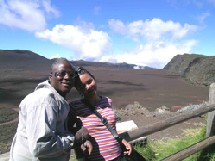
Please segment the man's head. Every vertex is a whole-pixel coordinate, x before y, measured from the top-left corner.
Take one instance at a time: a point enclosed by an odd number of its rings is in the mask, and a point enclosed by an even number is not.
[[[51,67],[51,73],[49,77],[49,80],[52,87],[56,89],[59,94],[64,97],[66,96],[66,94],[70,92],[70,90],[73,86],[73,77],[75,72],[74,69],[71,64],[67,59],[63,58],[56,58]]]

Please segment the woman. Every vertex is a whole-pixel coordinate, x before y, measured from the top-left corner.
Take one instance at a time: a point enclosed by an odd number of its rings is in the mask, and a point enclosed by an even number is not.
[[[130,144],[124,139],[116,139],[108,128],[98,115],[100,115],[109,125],[115,132],[116,127],[115,126],[116,120],[114,112],[112,108],[112,99],[98,95],[95,77],[87,70],[81,67],[77,68],[77,76],[75,82],[75,86],[77,90],[83,98],[80,100],[74,101],[70,103],[70,108],[71,106],[69,125],[71,130],[73,131],[78,129],[82,126],[88,129],[90,137],[89,139],[93,145],[93,150],[90,155],[86,154],[85,156],[87,161],[116,161],[123,160],[121,159],[127,157],[132,153],[132,148]],[[126,150],[123,154],[120,146],[120,142],[125,146]],[[76,154],[78,160],[79,158],[79,154],[76,148]],[[76,122],[76,127],[71,123]],[[84,142],[84,137],[83,140]]]

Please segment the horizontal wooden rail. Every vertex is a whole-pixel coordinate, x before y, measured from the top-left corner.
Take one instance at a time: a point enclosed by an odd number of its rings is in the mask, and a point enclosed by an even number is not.
[[[185,113],[181,113],[178,115],[174,117],[173,117],[157,122],[145,127],[141,127],[133,131],[128,131],[130,132],[123,133],[122,137],[124,137],[129,141],[135,140],[136,139],[140,137],[146,136],[155,132],[163,130],[172,126],[176,124],[178,124],[185,121],[190,119],[193,118],[200,116],[208,112],[214,111],[215,109],[215,104],[214,104],[207,106],[203,106],[200,108],[196,110],[190,111]]]
[[[162,161],[180,161],[197,152],[200,150],[201,150],[215,143],[215,136],[207,138],[206,139],[202,141],[192,145],[184,149],[183,150],[169,156],[163,159]]]

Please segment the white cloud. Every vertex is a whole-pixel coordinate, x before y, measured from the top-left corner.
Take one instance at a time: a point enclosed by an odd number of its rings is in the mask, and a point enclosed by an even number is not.
[[[44,7],[44,11],[48,14],[56,16],[60,15],[59,14],[58,10],[53,6],[51,4],[51,0],[41,0],[42,3],[40,4]],[[37,1],[38,3],[38,0]]]
[[[154,67],[155,68],[162,68],[176,55],[180,54],[189,53],[192,51],[192,47],[197,44],[197,40],[190,40],[185,38],[188,34],[197,30],[197,26],[193,25],[186,24],[182,25],[178,23],[171,21],[163,21],[159,19],[146,20],[145,22],[141,20],[125,24],[122,21],[113,19],[109,21],[110,27],[116,32],[120,33],[120,37],[117,38],[125,39],[124,35],[131,40],[135,39],[134,43],[136,44],[136,47],[124,52],[122,48],[120,52],[115,53],[114,48],[112,54],[110,51],[110,42],[111,40],[107,32],[94,30],[94,24],[88,24],[85,22],[80,25],[57,25],[50,30],[46,30],[42,32],[37,32],[36,35],[37,37],[47,39],[54,43],[71,49],[74,54],[73,56],[73,60],[81,59],[89,61],[98,61],[121,62],[125,62],[138,65]]]
[[[178,23],[174,23],[173,21],[166,21],[166,22],[160,19],[156,18],[155,18],[151,20],[142,21],[142,20],[132,22],[128,24],[124,24],[122,21],[113,19],[109,20],[108,24],[111,29],[121,34],[129,36],[133,38],[141,37],[143,36],[149,40],[157,40],[162,38],[163,37],[173,39],[171,38],[178,39],[185,37],[188,33],[193,32],[197,30],[197,26],[193,25],[186,24],[182,25]]]
[[[37,31],[45,29],[46,23],[46,14],[58,15],[58,11],[51,6],[51,1],[49,0],[3,0],[1,1],[0,2],[0,24],[12,27],[17,28],[28,31]]]
[[[37,32],[36,35],[37,37],[47,39],[53,42],[53,43],[61,45],[71,49],[76,53],[74,54],[76,59],[89,59],[94,60],[99,59],[99,58],[102,54],[106,52],[109,46],[109,37],[107,33],[102,31],[97,31],[93,29],[91,25],[89,25],[89,28],[84,27],[80,26],[68,25],[57,25],[51,30],[46,30],[42,32]]]
[[[130,63],[144,66],[148,66],[158,68],[162,68],[176,55],[180,54],[189,53],[192,51],[192,47],[197,44],[197,40],[190,40],[185,38],[191,33],[194,32],[199,28],[197,26],[188,24],[181,24],[176,22],[170,21],[164,21],[160,19],[155,18],[151,20],[144,21],[142,20],[136,21],[126,24],[119,20],[112,19],[108,22],[111,29],[118,33],[129,37],[139,44],[136,48],[128,52],[124,52],[117,55],[115,55],[115,62],[126,62]],[[101,59],[107,61],[113,58],[105,56]]]
[[[210,16],[210,13],[209,12],[205,12],[203,13],[197,17],[198,20],[200,24],[204,24],[204,20],[209,16]]]
[[[108,22],[109,25],[112,30],[121,34],[126,35],[127,32],[127,28],[125,24],[121,21],[117,19],[110,19]]]
[[[175,56],[180,54],[189,53],[194,45],[198,43],[194,40],[189,40],[191,41],[186,41],[181,44],[177,44],[161,42],[157,42],[153,44],[147,43],[149,44],[140,44],[137,48],[132,50],[132,51],[121,53],[117,55],[114,56],[115,60],[114,61],[112,56],[104,56],[101,58],[103,62],[104,61],[127,62],[127,63],[139,65],[143,66],[147,66],[157,68],[162,68]]]

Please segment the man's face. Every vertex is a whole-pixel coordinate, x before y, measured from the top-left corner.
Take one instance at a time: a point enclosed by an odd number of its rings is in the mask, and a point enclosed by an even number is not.
[[[65,97],[67,93],[69,93],[71,89],[73,86],[72,79],[74,75],[74,70],[72,68],[70,63],[66,61],[63,61],[63,62],[56,65],[52,72],[50,77],[49,78],[51,84],[57,91],[61,96]]]

